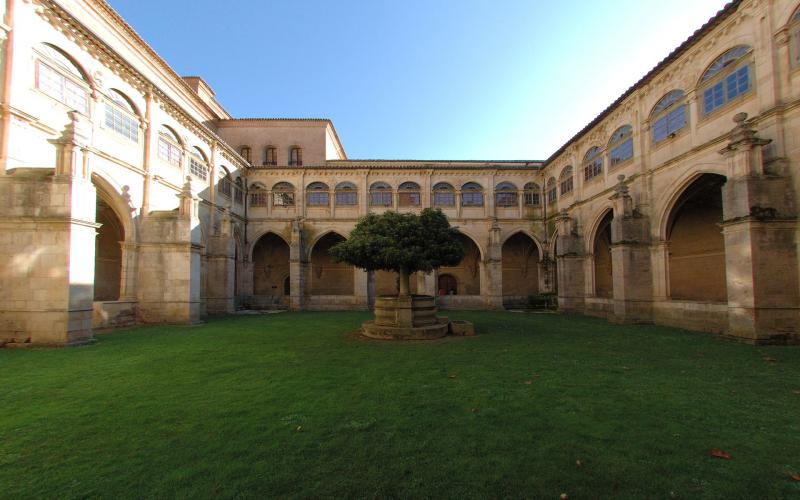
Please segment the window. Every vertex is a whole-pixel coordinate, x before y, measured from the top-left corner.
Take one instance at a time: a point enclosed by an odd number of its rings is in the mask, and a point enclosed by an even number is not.
[[[547,182],[547,204],[554,204],[557,200],[557,183],[555,178],[551,177]]]
[[[295,205],[295,197],[294,188],[290,183],[284,182],[279,182],[274,185],[272,190],[273,200],[273,206],[279,206],[290,207]]]
[[[687,125],[685,95],[682,90],[673,90],[663,97],[656,105],[652,111],[650,120],[653,134],[652,138],[654,145],[668,138],[674,137],[679,131]]]
[[[230,179],[228,172],[224,168],[220,168],[218,174],[219,178],[218,185],[218,189],[219,193],[228,197],[231,197],[232,191],[232,187]]]
[[[603,161],[600,147],[593,147],[585,154],[583,165],[585,181],[588,181],[602,174],[603,166]]]
[[[249,202],[251,207],[267,207],[267,193],[263,185],[256,183],[251,186],[249,196]]]
[[[159,132],[158,151],[158,158],[176,167],[180,168],[183,154],[183,150],[178,141],[177,136],[174,131],[166,127],[162,127]]]
[[[403,182],[398,189],[398,204],[402,207],[416,207],[420,205],[420,186],[413,182]]]
[[[139,122],[135,109],[128,99],[120,93],[115,90],[111,89],[105,104],[105,114],[104,127],[112,131],[133,142],[138,142]]]
[[[440,207],[455,207],[455,190],[451,184],[443,182],[441,182],[434,185],[433,190],[433,206]]]
[[[277,166],[277,148],[273,146],[267,146],[265,150],[265,158],[264,165],[271,166]]]
[[[525,206],[540,206],[540,187],[535,183],[526,183],[523,189],[523,202]]]
[[[244,198],[244,190],[243,183],[242,179],[237,177],[235,184],[234,195],[234,204],[243,204]]]
[[[574,184],[573,183],[573,170],[572,166],[566,166],[562,171],[559,178],[560,191],[560,195],[563,196],[573,191]]]
[[[248,162],[246,163],[251,163],[252,154],[251,153],[251,148],[248,146],[242,146],[240,149],[240,155]]]
[[[62,51],[49,44],[40,44],[39,49],[44,58],[36,60],[36,88],[76,111],[87,114],[89,109],[89,93],[88,80],[78,65]]]
[[[744,57],[751,53],[750,46],[737,46],[727,51],[713,62],[706,71],[701,79],[703,102],[703,113],[707,115],[749,91],[751,87],[750,76],[750,57]]]
[[[518,195],[516,186],[509,182],[502,182],[495,187],[495,204],[499,207],[510,207],[517,206],[518,199]]]
[[[337,185],[335,189],[335,204],[338,206],[353,206],[358,204],[358,195],[356,186],[352,183],[348,182],[342,182]]]
[[[392,205],[392,190],[391,186],[383,182],[376,182],[371,185],[369,194],[370,206],[381,206],[388,207]]]
[[[315,182],[308,185],[306,194],[308,206],[329,206],[329,196],[328,187],[326,184],[319,182]]]
[[[205,180],[207,179],[208,164],[203,153],[197,148],[189,155],[189,169],[191,174],[200,179]]]
[[[289,166],[303,166],[302,157],[302,152],[301,148],[297,147],[291,147],[289,154]]]
[[[464,207],[480,207],[484,205],[483,187],[478,184],[473,182],[468,182],[462,186],[461,190],[462,192],[462,198],[461,205]]]
[[[610,168],[620,164],[633,157],[633,148],[632,127],[629,125],[625,125],[616,130],[611,136],[608,147],[609,150]]]
[[[791,62],[790,64],[792,68],[800,68],[800,8],[794,13],[794,14],[789,24],[790,39],[790,54]]]

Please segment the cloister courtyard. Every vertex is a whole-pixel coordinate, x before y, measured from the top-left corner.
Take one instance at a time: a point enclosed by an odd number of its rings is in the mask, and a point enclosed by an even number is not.
[[[68,349],[0,349],[0,498],[251,497],[301,497],[558,498],[563,492],[570,498],[798,498],[800,489],[800,348],[744,345],[705,334],[654,326],[619,326],[588,317],[529,313],[448,311],[450,318],[473,321],[478,336],[425,342],[386,342],[365,340],[354,333],[370,312],[294,313],[226,316],[195,326],[147,326],[98,335],[93,345]]]

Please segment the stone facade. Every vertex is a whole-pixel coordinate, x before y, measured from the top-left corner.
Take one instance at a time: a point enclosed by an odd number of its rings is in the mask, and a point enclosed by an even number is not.
[[[0,344],[73,345],[91,340],[93,330],[139,323],[191,323],[240,308],[365,309],[397,287],[390,273],[366,273],[331,261],[325,249],[348,236],[360,216],[373,212],[439,207],[462,233],[466,256],[459,265],[412,278],[412,291],[436,296],[440,308],[520,308],[542,293],[557,293],[561,310],[603,316],[613,321],[667,324],[717,333],[756,343],[800,341],[800,227],[797,222],[800,149],[800,17],[797,0],[738,0],[730,4],[546,161],[401,161],[348,159],[332,122],[322,119],[235,119],[214,100],[214,92],[200,77],[180,77],[102,0],[9,0],[1,5],[0,186]]]

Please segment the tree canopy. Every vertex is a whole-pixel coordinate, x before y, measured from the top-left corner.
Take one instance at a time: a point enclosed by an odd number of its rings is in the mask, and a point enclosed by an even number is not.
[[[356,267],[370,271],[380,270],[393,271],[400,274],[400,294],[407,294],[408,275],[418,271],[429,272],[442,266],[455,265],[459,263],[464,254],[458,231],[450,226],[448,220],[441,210],[426,208],[419,215],[408,213],[386,212],[380,215],[371,214],[361,218],[351,234],[349,239],[332,247],[329,251],[334,260],[351,264]]]

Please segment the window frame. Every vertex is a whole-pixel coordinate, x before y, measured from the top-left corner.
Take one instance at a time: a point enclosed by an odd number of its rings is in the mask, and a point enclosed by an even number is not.
[[[546,193],[547,205],[551,205],[556,203],[558,199],[558,183],[555,177],[550,177],[546,184]]]
[[[475,182],[470,181],[465,183],[461,187],[461,206],[466,208],[485,207],[485,198],[483,186]]]
[[[292,184],[284,181],[282,181],[275,184],[272,189],[272,207],[295,207],[295,189]]]
[[[800,69],[800,8],[799,6],[791,17],[787,27],[789,35],[789,44],[790,69],[793,71]]]
[[[570,164],[562,169],[558,181],[559,189],[559,193],[563,198],[563,196],[573,192],[574,188],[574,170]]]
[[[199,151],[195,150],[196,151],[190,151],[189,156],[189,162],[188,166],[189,174],[204,181],[208,179],[209,166],[208,162]]]
[[[504,208],[517,207],[519,200],[518,190],[515,184],[507,181],[496,184],[494,195],[495,197],[495,206]]]
[[[140,117],[133,106],[125,96],[120,92],[110,88],[108,96],[104,96],[104,117],[101,123],[101,128],[108,130],[131,142],[139,144],[139,132],[141,125]],[[116,127],[117,122],[114,118],[118,116],[122,122],[126,124],[128,130],[131,134],[124,131]],[[114,94],[120,99],[126,101],[124,105],[113,97]],[[112,116],[111,124],[109,124],[109,110]]]
[[[306,186],[306,207],[330,207],[330,189],[328,185],[322,182],[312,182]]]
[[[432,205],[435,207],[451,208],[456,206],[456,191],[453,185],[447,182],[437,182],[432,189]]]
[[[358,206],[358,190],[355,184],[348,182],[342,182],[337,184],[334,190],[334,206]]]
[[[633,128],[629,123],[616,129],[610,138],[607,148],[609,159],[609,170],[629,162],[633,160],[635,152],[633,138]],[[618,152],[624,150],[628,156],[617,155]]]
[[[674,138],[685,131],[689,126],[688,105],[686,99],[686,93],[681,89],[674,89],[661,97],[654,106],[649,120],[651,132],[650,137],[652,145],[658,145],[670,139]],[[678,128],[673,129],[672,125],[675,121],[678,110],[682,119],[682,125]],[[659,123],[663,121],[665,130],[663,138],[657,139],[656,134],[659,129]],[[673,99],[668,104],[664,104],[671,99]]]
[[[537,184],[532,182],[528,182],[523,187],[523,206],[530,207],[541,207],[541,187]]]
[[[51,98],[72,110],[76,111],[88,117],[90,113],[90,98],[92,89],[84,73],[72,58],[53,46],[47,46],[52,50],[56,51],[68,61],[81,76],[80,78],[73,74],[59,62],[46,55],[43,50],[37,50],[34,68],[34,85],[37,91]],[[44,80],[42,72],[43,67],[54,75],[60,78],[59,88],[61,92],[56,93],[52,90],[53,86],[43,85]],[[72,85],[73,92],[76,88],[82,92],[82,109],[75,108],[68,95],[68,85]]]
[[[421,207],[421,188],[418,183],[411,181],[402,182],[398,187],[398,207]]]
[[[302,150],[299,146],[292,146],[289,150],[289,166],[303,166]]]
[[[754,63],[754,49],[746,45],[738,45],[727,50],[717,57],[704,71],[698,86],[698,98],[699,115],[705,119],[714,115],[721,110],[725,109],[744,98],[755,93]],[[724,60],[728,55],[741,50],[741,54],[721,63],[722,67],[714,71],[714,66]],[[741,89],[740,72],[745,70],[746,78],[746,88]],[[731,96],[731,80],[735,88],[735,95]],[[712,99],[710,109],[707,103],[708,96]],[[718,95],[722,99],[719,103],[715,103],[718,99]],[[719,94],[714,92],[719,89]],[[709,75],[711,71],[715,72]]]
[[[369,188],[369,206],[380,207],[391,207],[393,204],[393,188],[387,183],[378,181],[371,184]],[[388,201],[384,201],[387,197],[388,194]]]
[[[185,154],[183,146],[177,141],[172,132],[164,127],[161,127],[158,133],[157,156],[159,160],[165,163],[178,168],[182,168],[183,158]],[[166,157],[162,155],[162,144],[166,147],[167,153]],[[177,155],[177,157],[173,158],[173,153]]]
[[[603,177],[604,163],[604,159],[603,150],[598,146],[592,146],[583,157],[582,167],[584,175],[584,182],[590,182]]]

